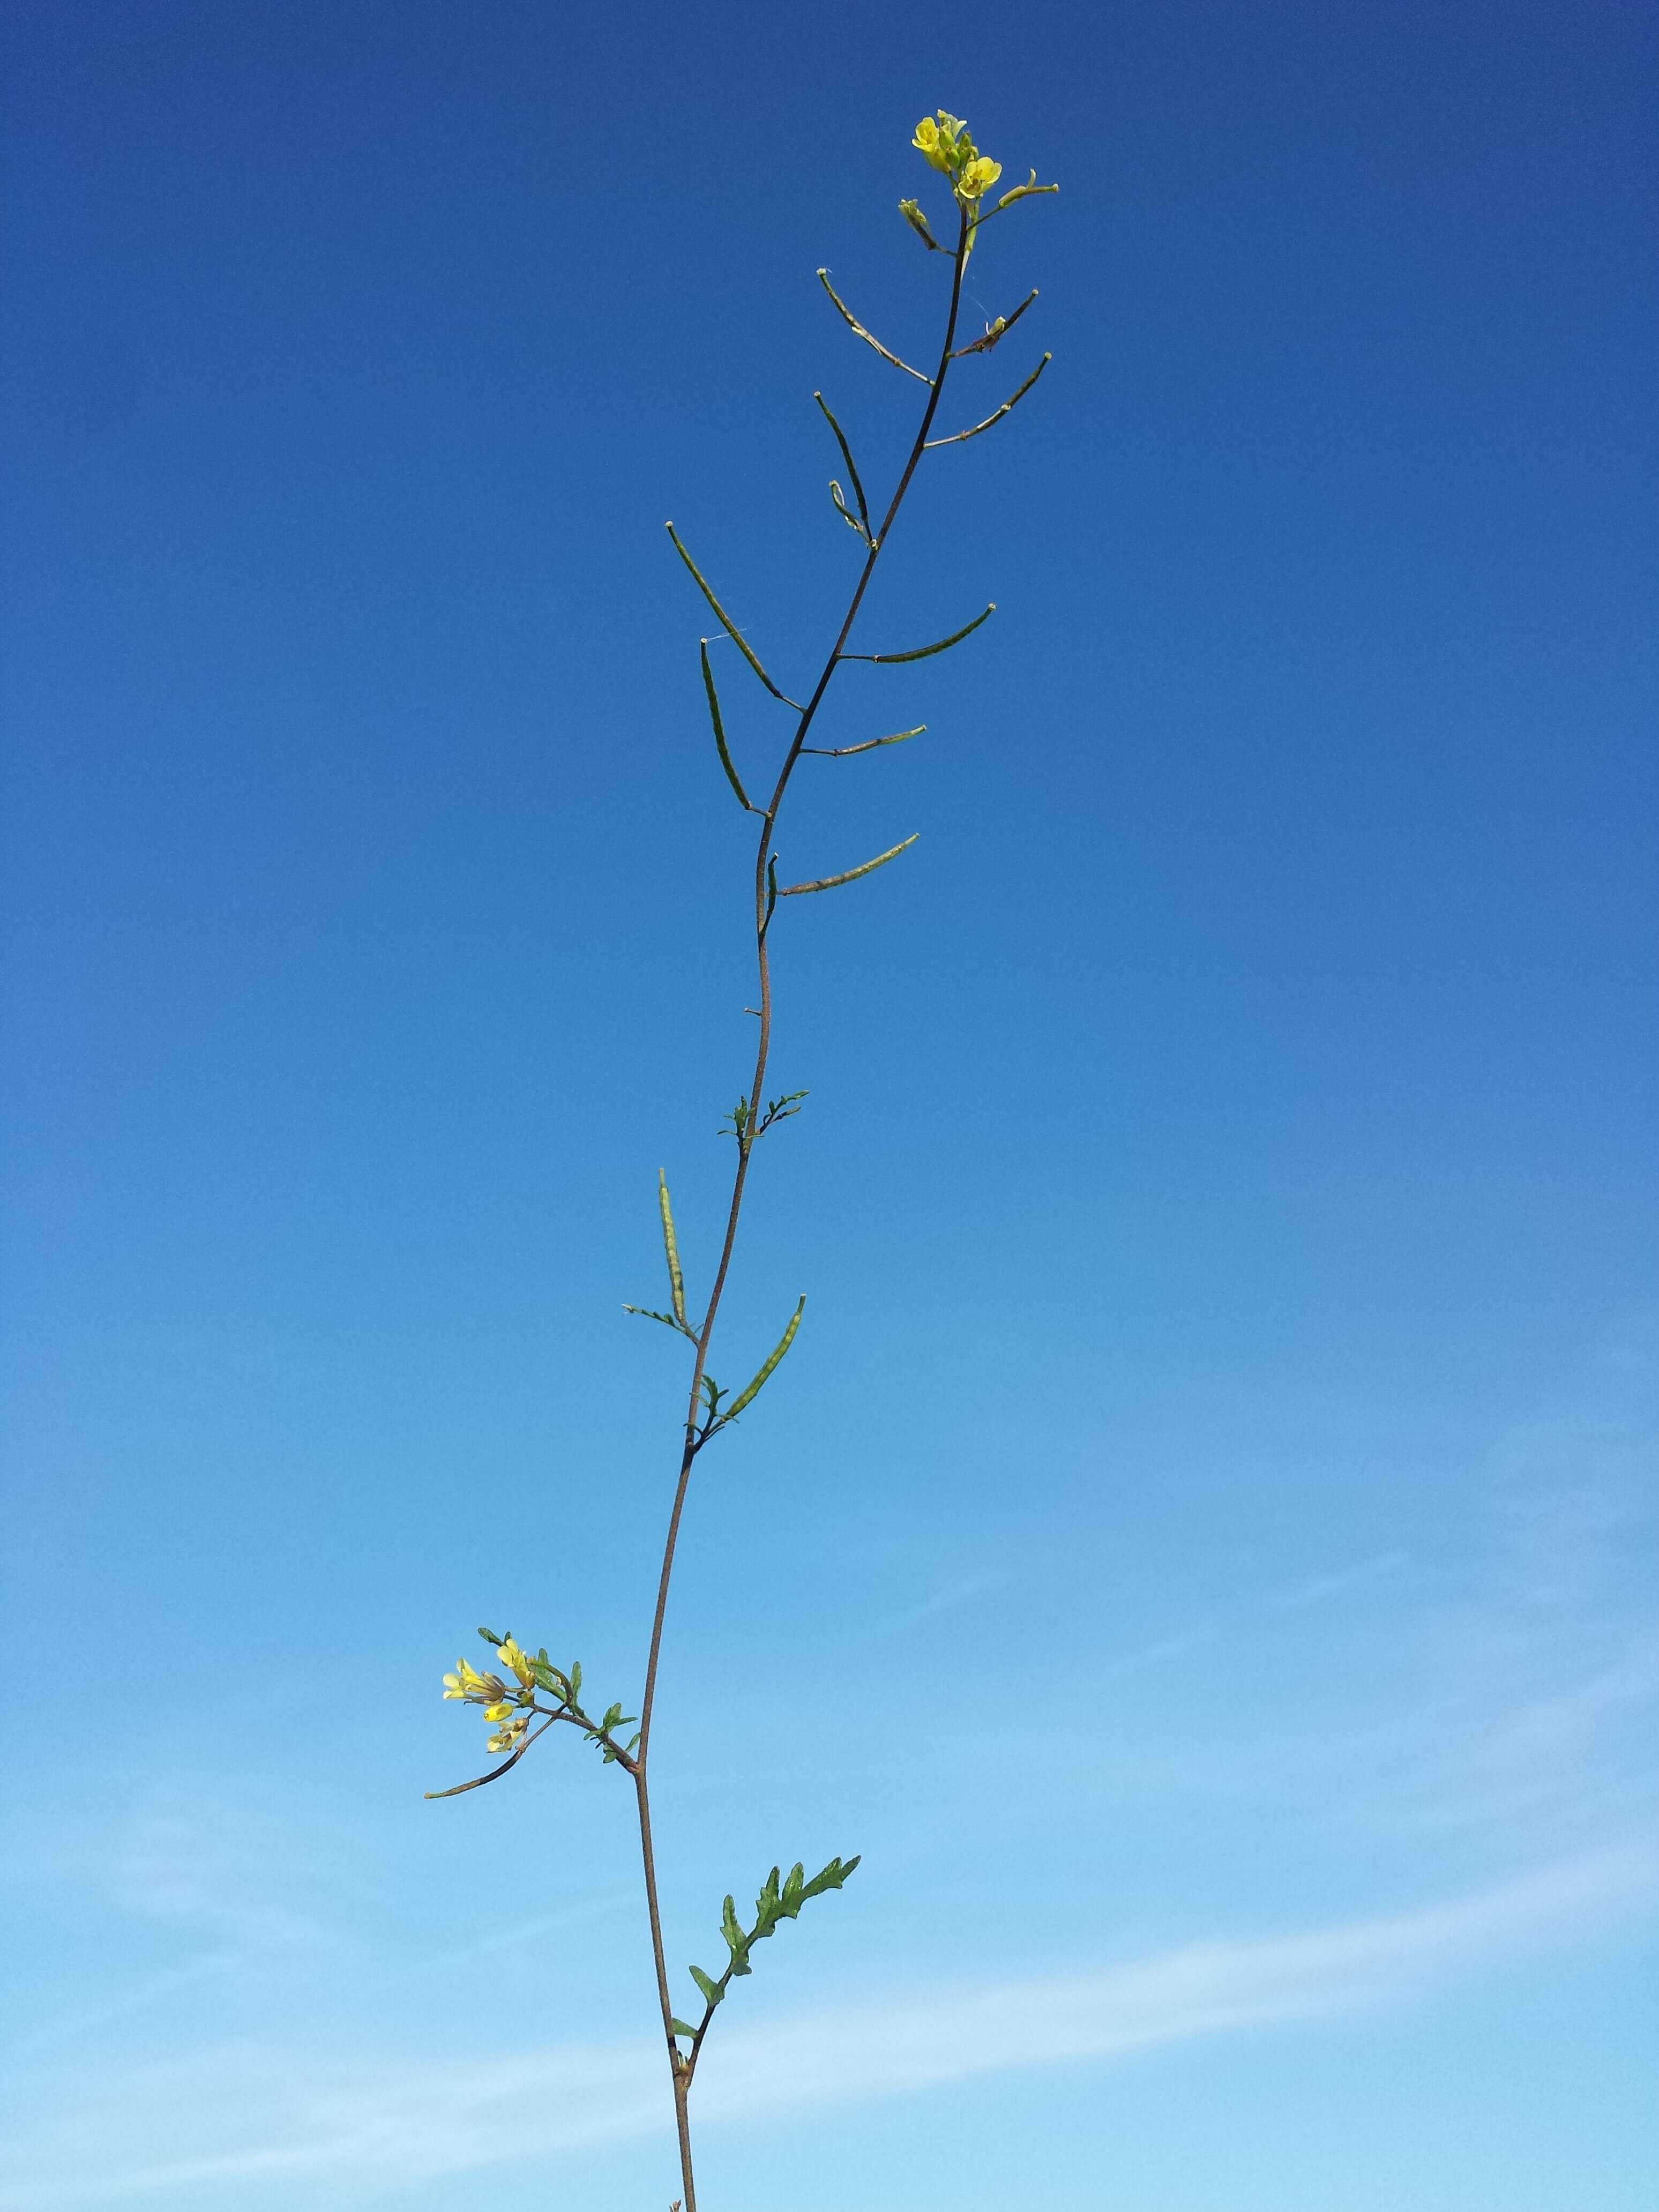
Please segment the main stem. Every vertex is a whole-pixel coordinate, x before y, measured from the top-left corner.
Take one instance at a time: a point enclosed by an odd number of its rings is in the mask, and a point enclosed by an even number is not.
[[[951,361],[970,234],[969,216],[961,210],[947,321],[937,371],[913,446],[882,523],[875,533],[834,644],[801,714],[763,822],[755,864],[755,917],[760,1028],[746,1122],[737,1128],[737,1162],[722,1247],[704,1319],[697,1334],[681,1462],[666,1534],[649,1648],[634,1772],[653,1961],[673,2087],[685,2212],[697,2212],[688,2112],[693,2067],[681,2054],[671,2023],[673,2014],[662,1936],[648,1789],[648,1758],[663,1632],[682,1516],[700,1441],[697,1434],[702,1386],[710,1344],[736,1242],[770,1053],[773,998],[768,934],[769,871],[778,813],[811,728],[842,654],[882,550],[922,457]]]

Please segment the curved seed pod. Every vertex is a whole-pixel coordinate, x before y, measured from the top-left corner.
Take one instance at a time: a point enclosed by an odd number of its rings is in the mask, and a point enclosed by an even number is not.
[[[931,386],[933,380],[902,360],[884,345],[858,321],[830,283],[827,269],[820,268],[817,273],[827,293],[852,330],[884,359],[913,377]]]
[[[769,691],[783,703],[799,710],[799,702],[791,699],[775,685],[740,632],[722,607],[683,544],[670,520],[665,526],[677,550],[725,629]]]
[[[985,431],[1006,416],[1037,380],[1052,359],[1052,354],[1045,352],[1036,368],[1015,392],[990,416],[970,428],[952,435],[927,441],[927,451],[956,442],[962,442]]]
[[[915,661],[943,652],[962,641],[983,623],[995,611],[995,603],[989,603],[984,611],[960,630],[927,647],[898,653],[842,653],[841,659],[885,665]]]
[[[701,665],[717,749],[722,767],[739,802],[746,811],[757,811],[748,799],[729,752],[706,641],[700,641]]]
[[[805,746],[801,749],[804,753],[827,757],[846,757],[904,741],[925,732],[927,726],[924,725],[849,746],[830,748]]]
[[[889,850],[855,868],[831,877],[784,887],[779,896],[815,892],[839,886],[867,874],[891,860],[916,842],[920,833],[915,834]]]
[[[849,444],[836,417],[829,407],[821,392],[815,392],[813,396],[832,429],[845,460],[860,514],[868,531],[869,514],[866,497]]]
[[[752,1381],[722,1416],[723,1420],[732,1420],[752,1402],[788,1351],[799,1326],[805,1302],[803,1295],[780,1341]]]

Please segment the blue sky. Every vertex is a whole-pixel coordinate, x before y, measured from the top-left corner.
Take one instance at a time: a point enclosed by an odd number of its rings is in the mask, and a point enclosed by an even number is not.
[[[820,387],[887,481],[915,421],[911,390],[839,324],[812,278],[824,264],[902,350],[927,344],[941,304],[893,204],[927,173],[908,146],[916,117],[941,103],[1011,172],[1059,178],[975,257],[969,311],[1042,299],[947,410],[986,412],[1051,347],[1054,363],[1007,422],[929,462],[882,567],[866,648],[996,617],[955,654],[844,674],[830,742],[927,720],[925,738],[844,764],[814,763],[781,841],[789,871],[813,875],[920,842],[871,881],[786,908],[777,943],[779,1087],[811,1087],[800,1118],[769,1139],[729,1306],[725,1369],[759,1357],[803,1290],[807,1321],[766,1400],[702,1464],[672,1622],[654,1762],[675,1961],[708,1958],[726,1891],[777,1861],[862,1851],[846,1893],[786,1930],[723,2015],[698,2090],[705,2212],[1635,2212],[1654,2202],[1659,1268],[1655,1268],[1655,190],[1650,144],[1659,36],[1649,13],[1589,5],[139,9],[17,0],[4,33],[7,1700],[3,1907],[16,2004],[3,2212],[165,2203],[183,2212],[435,2212],[507,2195],[589,2212],[666,2203],[675,2191],[625,1784],[550,1745],[499,1791],[428,1806],[420,1792],[476,1771],[480,1729],[437,1696],[475,1622],[545,1641],[609,1695],[636,1692],[682,1370],[662,1334],[619,1312],[661,1294],[653,1184],[672,1176],[693,1288],[705,1282],[728,1158],[715,1134],[750,1050],[743,881],[748,836],[708,744],[695,641],[708,619],[661,530],[671,514],[769,659],[793,676],[821,657],[854,551],[826,498]],[[728,647],[718,663],[736,749],[757,775],[781,726]]]

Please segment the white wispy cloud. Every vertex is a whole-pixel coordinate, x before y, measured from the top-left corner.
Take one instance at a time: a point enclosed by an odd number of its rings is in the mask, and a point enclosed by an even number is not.
[[[1106,1972],[939,1990],[740,2030],[714,2047],[701,2087],[701,2118],[710,2123],[921,2090],[1007,2069],[1113,2059],[1154,2045],[1409,2002],[1449,1977],[1478,1973],[1540,1950],[1572,1944],[1659,1901],[1659,1838],[1649,1833],[1423,1909],[1249,1941],[1194,1943]],[[388,2185],[487,2169],[660,2130],[659,2052],[642,2041],[599,2049],[564,2045],[437,2067],[361,2069],[356,2081],[334,2077],[326,2094],[293,2094],[294,2073],[273,2053],[223,2050],[137,2072],[81,2112],[81,2130],[112,2142],[140,2106],[219,2114],[219,2132],[243,2136],[207,2154],[97,2163],[75,2158],[63,2135],[19,2148],[33,2175],[0,2185],[5,2212],[35,2212],[327,2176]]]

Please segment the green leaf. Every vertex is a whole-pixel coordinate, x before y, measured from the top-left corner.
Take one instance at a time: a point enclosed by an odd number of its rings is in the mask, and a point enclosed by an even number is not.
[[[684,1283],[668,1188],[664,1171],[659,1170],[659,1204],[671,1286],[672,1307],[676,1321],[682,1328],[689,1328],[686,1318]]]
[[[780,1902],[780,1911],[792,1919],[797,1917],[802,1900],[804,1881],[804,1865],[797,1861],[784,1882]]]
[[[960,642],[984,623],[995,610],[995,603],[990,603],[981,615],[956,633],[925,647],[896,653],[871,654],[843,653],[840,659],[886,665],[915,661],[940,653]]]
[[[728,1894],[724,1900],[721,1930],[732,1956],[731,1974],[739,1977],[748,1976],[752,1971],[748,1960],[749,1939],[737,1920],[733,1897]]]
[[[710,2008],[717,2007],[726,1994],[724,1987],[716,1982],[697,1966],[692,1965],[689,1969],[691,1977]]]
[[[866,500],[850,447],[839,422],[819,392],[812,395],[831,428],[844,458],[866,538],[869,527],[869,513]],[[844,514],[844,505],[837,501]]]
[[[487,1627],[480,1626],[477,1632],[481,1638],[492,1646],[498,1648],[506,1639],[505,1636],[497,1634]]]
[[[671,520],[665,526],[677,550],[725,629],[769,691],[783,703],[800,710],[799,703],[787,697],[773,682],[740,632],[722,607],[678,537]]]
[[[800,1894],[802,1901],[832,1890],[839,1890],[860,1862],[859,1855],[844,1863],[837,1856],[801,1888]]]
[[[568,1674],[568,1679],[573,1697],[580,1693],[582,1680],[582,1669],[580,1662],[573,1661]]]
[[[727,744],[706,641],[700,641],[702,669],[718,753],[724,770],[739,802],[746,811],[757,811],[748,799],[734,766]]]
[[[696,2031],[694,2027],[677,2017],[672,2017],[669,2022],[671,2033],[690,2038],[695,2038]]]
[[[775,1933],[776,1923],[781,1913],[781,1903],[779,1887],[780,1870],[775,1866],[770,1872],[757,1901],[757,1922],[750,1940],[754,1942],[769,1938]]]
[[[642,1309],[624,1302],[623,1310],[639,1316],[650,1318],[691,1338],[695,1341],[695,1334],[673,1316],[653,1310]]]
[[[779,896],[817,892],[840,886],[866,875],[885,864],[916,842],[920,833],[915,833],[912,836],[859,866],[826,878],[811,880],[782,888]]]
[[[733,1419],[751,1402],[769,1379],[789,1349],[800,1323],[805,1301],[804,1294],[780,1341],[750,1383],[728,1409],[723,1419],[728,1421]]]

